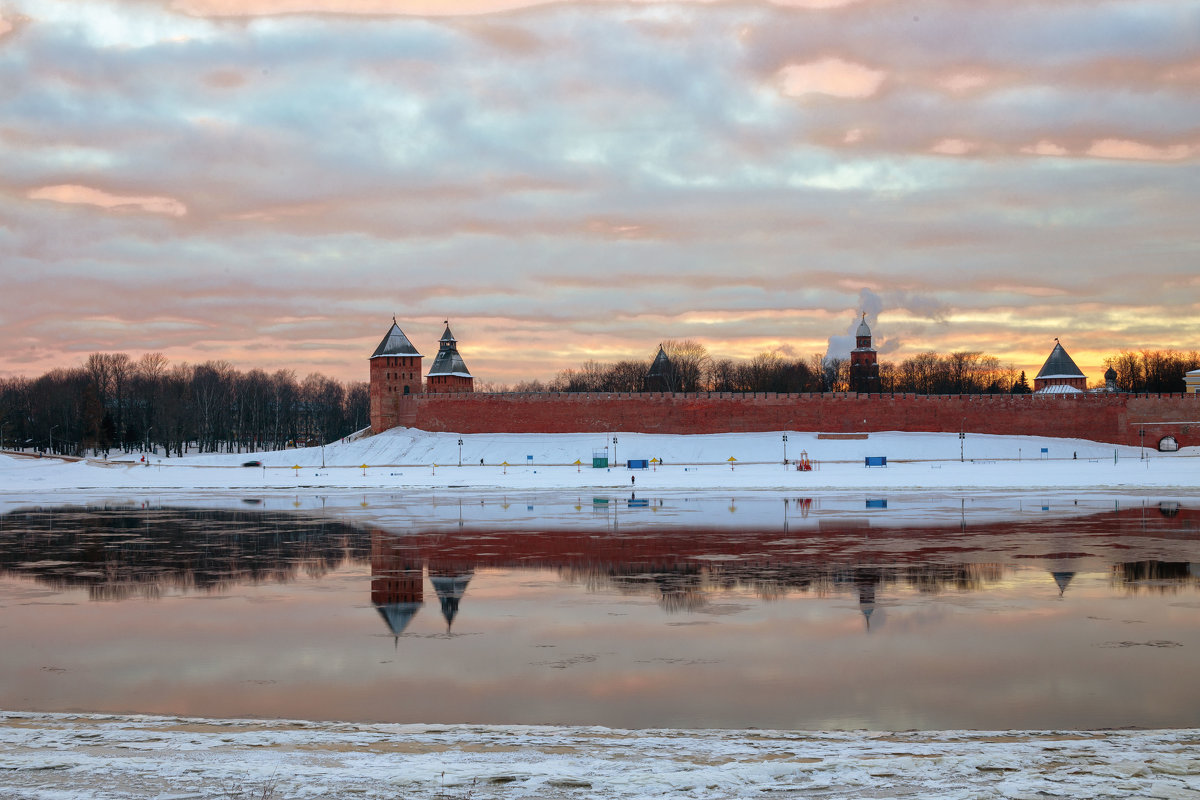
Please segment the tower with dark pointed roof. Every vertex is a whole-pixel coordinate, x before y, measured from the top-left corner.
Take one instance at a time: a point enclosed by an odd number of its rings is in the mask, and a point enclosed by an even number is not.
[[[457,349],[457,343],[446,321],[446,328],[439,342],[439,351],[427,376],[426,390],[431,393],[466,392],[473,392],[473,377],[470,373]]]
[[[392,325],[370,358],[370,421],[372,430],[376,433],[415,421],[416,410],[411,400],[421,392],[422,356],[399,327],[394,317]]]
[[[1086,378],[1056,338],[1054,348],[1034,380],[1034,392],[1043,394],[1052,393],[1058,394],[1082,392],[1086,390]]]
[[[872,336],[871,331],[865,320],[865,311],[856,332],[856,347],[851,351],[850,379],[851,391],[864,394],[880,393],[879,369],[876,350],[872,347]]]
[[[673,367],[661,343],[658,351],[650,367],[643,380],[643,392],[674,392],[676,384]]]

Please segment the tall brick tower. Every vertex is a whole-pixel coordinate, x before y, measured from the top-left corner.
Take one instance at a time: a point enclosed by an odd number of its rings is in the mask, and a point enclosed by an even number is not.
[[[852,391],[865,394],[880,392],[879,370],[876,351],[872,346],[872,337],[870,329],[865,320],[865,312],[863,312],[862,319],[856,331],[856,345],[851,354],[850,377],[850,387]]]
[[[439,350],[427,376],[427,391],[431,393],[466,392],[473,392],[473,378],[458,351],[456,341],[446,321],[445,331],[439,342]]]
[[[398,326],[393,317],[393,324],[370,358],[370,421],[372,430],[376,433],[402,425],[410,425],[415,421],[416,411],[413,399],[422,392],[421,375],[423,358]]]

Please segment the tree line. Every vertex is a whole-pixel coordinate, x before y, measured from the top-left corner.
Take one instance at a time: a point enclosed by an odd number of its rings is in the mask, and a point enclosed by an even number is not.
[[[851,390],[850,359],[828,358],[820,353],[798,359],[770,350],[746,360],[712,357],[704,345],[694,340],[668,340],[661,345],[671,364],[668,391],[753,393],[758,392],[800,393],[844,392]],[[976,352],[957,352],[945,355],[930,352],[916,355],[899,363],[880,362],[880,391],[889,393],[950,394],[1004,393],[1029,389],[1013,367],[1001,364],[997,358]],[[604,392],[642,392],[653,358],[603,363],[589,360],[581,367],[564,369],[548,382],[533,381],[516,384],[514,391]]]
[[[1185,391],[1185,373],[1200,368],[1200,351],[1141,350],[1137,352],[1124,351],[1105,360],[1106,369],[1110,367],[1116,372],[1116,384],[1121,391],[1143,393],[1176,393]]]
[[[162,353],[149,353],[135,359],[123,353],[92,353],[81,367],[53,370],[39,377],[0,379],[0,447],[67,454],[149,451],[166,453],[264,451],[336,440],[369,426],[369,388],[366,382],[343,383],[315,372],[300,381],[293,370],[241,372],[225,361],[170,364]],[[849,360],[823,357],[794,358],[768,351],[746,360],[711,357],[704,345],[694,340],[668,340],[662,345],[671,363],[669,392],[814,393],[851,391]],[[1026,375],[984,353],[964,351],[947,354],[921,353],[899,362],[879,362],[881,393],[946,394],[1028,393],[1032,388]],[[1118,391],[1174,394],[1184,391],[1184,373],[1200,368],[1200,351],[1125,350],[1103,362],[1115,371]],[[481,390],[531,392],[642,392],[652,359],[646,358],[605,363],[587,360],[582,367],[562,370],[550,382],[530,381],[507,386],[482,383]]]
[[[851,392],[850,360],[814,354],[806,358],[795,358],[770,350],[746,360],[712,357],[704,345],[694,340],[668,340],[662,345],[672,367],[668,391],[681,392],[800,393]],[[1032,392],[1032,378],[993,356],[974,351],[959,351],[946,354],[923,352],[898,362],[879,361],[879,392],[933,395],[956,394],[1019,394]],[[1185,391],[1184,374],[1200,367],[1200,353],[1157,350],[1125,351],[1104,361],[1116,371],[1118,391],[1144,393],[1179,393]],[[510,391],[527,392],[642,392],[653,357],[607,363],[590,360],[578,368],[562,369],[551,381],[529,381],[516,384]],[[1105,382],[1099,377],[1090,386],[1101,389]],[[510,388],[496,385],[495,390],[506,391]]]
[[[92,353],[81,367],[56,369],[36,378],[0,378],[0,442],[5,448],[32,449],[66,455],[146,451],[174,454],[277,450],[294,445],[325,443],[369,426],[369,387],[365,382],[343,383],[315,372],[298,381],[294,371],[281,369],[269,374],[258,368],[243,373],[225,361],[171,364],[161,353],[148,353],[135,360],[125,353]]]

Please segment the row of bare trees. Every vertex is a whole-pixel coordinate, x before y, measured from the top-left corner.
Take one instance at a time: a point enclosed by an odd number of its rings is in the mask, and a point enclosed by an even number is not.
[[[806,359],[788,357],[778,352],[766,351],[746,360],[711,357],[704,345],[692,340],[663,342],[671,367],[669,391],[817,393],[850,391],[850,360],[813,355]],[[880,362],[880,392],[932,394],[972,394],[1028,391],[1028,385],[1011,366],[1002,364],[997,358],[977,352],[957,352],[946,355],[931,352],[919,354],[898,363]],[[514,391],[605,392],[639,392],[645,389],[645,380],[653,358],[606,363],[588,361],[579,369],[565,369],[547,383],[535,381],[515,385]]]
[[[703,345],[693,340],[663,342],[663,347],[672,365],[669,391],[817,393],[851,391],[850,360],[813,355],[806,359],[789,358],[778,352],[766,351],[747,360],[714,359]],[[879,392],[936,395],[1030,393],[1032,380],[997,358],[974,350],[948,353],[924,352],[898,362],[879,361]],[[1104,361],[1117,372],[1117,389],[1124,392],[1177,393],[1184,391],[1184,373],[1200,367],[1200,353],[1157,350],[1123,352]],[[602,392],[640,392],[646,388],[646,380],[653,358],[605,363],[587,360],[581,368],[561,370],[550,382],[533,381],[517,384],[513,391]],[[1092,383],[1102,388],[1103,379]]]
[[[1116,380],[1117,386],[1121,391],[1144,393],[1177,393],[1185,390],[1184,374],[1200,368],[1200,352],[1194,351],[1187,352],[1158,350],[1143,350],[1138,352],[1124,351],[1105,360],[1106,367],[1111,367],[1117,374]]]
[[[21,377],[0,380],[0,444],[7,448],[32,449],[64,454],[152,451],[180,455],[189,450],[201,452],[236,452],[281,449],[297,443],[329,442],[369,425],[369,391],[366,383],[343,384],[316,372],[299,381],[292,370],[241,372],[225,361],[171,365],[161,353],[147,353],[136,360],[123,353],[93,353],[80,368],[57,369],[33,379]]]

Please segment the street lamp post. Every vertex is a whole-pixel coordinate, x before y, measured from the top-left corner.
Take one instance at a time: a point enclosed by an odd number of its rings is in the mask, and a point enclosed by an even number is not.
[[[461,467],[462,465],[462,448],[463,442],[462,438],[457,438],[458,452],[458,466]]]
[[[1145,428],[1139,429],[1140,445],[1140,451],[1141,449],[1140,458],[1145,461],[1144,439],[1145,435]]]
[[[613,436],[612,440],[613,446],[613,458],[614,464],[618,462],[617,453],[618,436]]]
[[[325,444],[321,444],[322,465],[320,466],[324,469],[326,467],[325,460],[325,454],[324,452]]]
[[[788,438],[787,434],[782,434],[783,452],[783,462],[786,468],[788,462],[787,458],[786,449]]]

